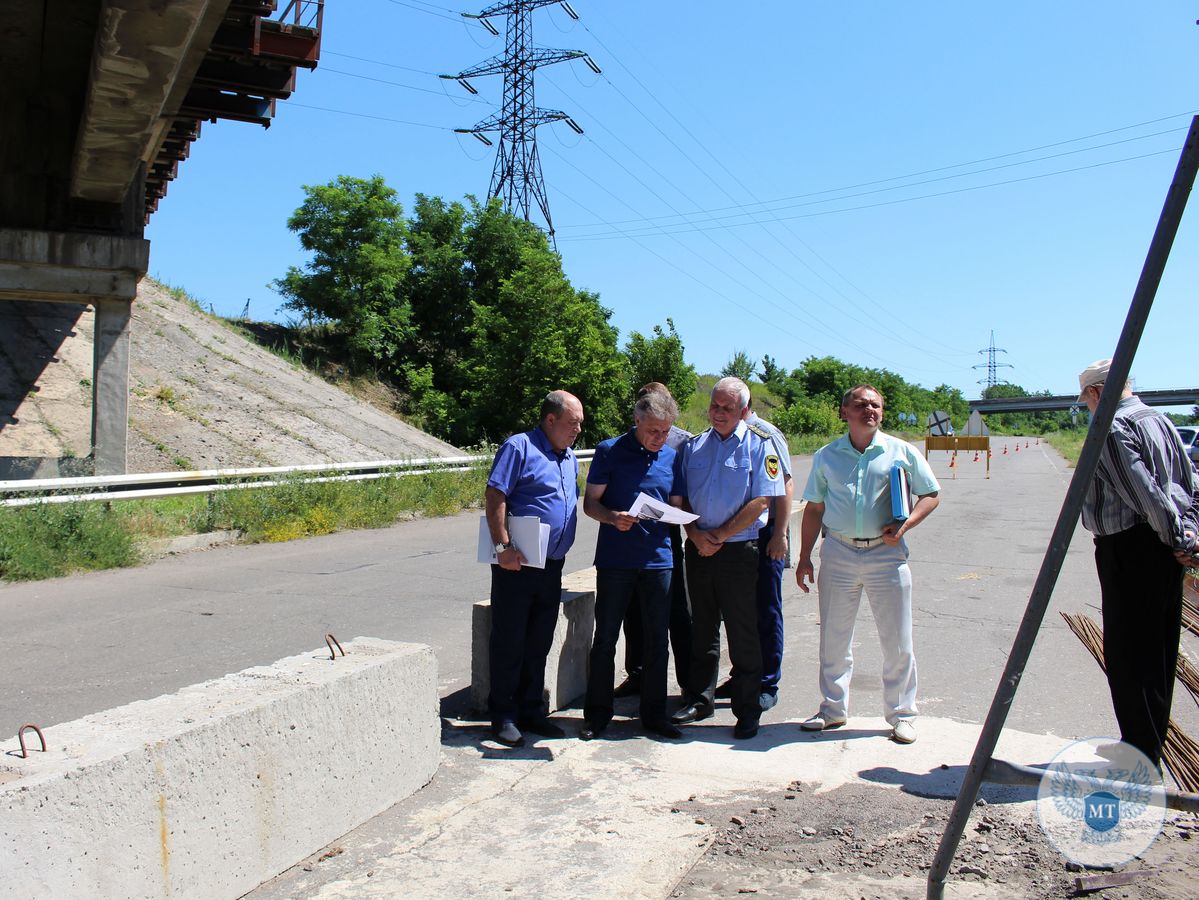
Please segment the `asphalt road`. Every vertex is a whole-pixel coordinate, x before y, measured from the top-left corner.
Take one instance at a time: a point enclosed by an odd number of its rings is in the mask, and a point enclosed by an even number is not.
[[[11,737],[24,722],[50,725],[322,646],[327,631],[344,640],[360,635],[429,644],[438,656],[440,688],[449,713],[463,711],[469,682],[471,603],[488,595],[489,571],[474,561],[478,512],[444,519],[412,521],[381,530],[344,533],[277,545],[231,546],[180,555],[138,568],[0,588],[0,619],[4,624],[5,689],[0,695],[0,736]],[[954,481],[946,453],[935,452],[931,463],[943,484],[942,505],[910,538],[915,588],[915,633],[922,713],[976,723],[985,717],[1072,473],[1051,447],[997,438],[990,480],[983,478],[984,463],[962,453]],[[1058,616],[1060,610],[1098,615],[1098,592],[1088,535],[1080,528],[1070,546],[1053,599],[1007,724],[1020,730],[1071,737],[1112,734],[1115,725],[1100,669]],[[763,721],[803,717],[816,709],[816,654],[818,627],[814,595],[801,595],[789,571],[785,583],[787,646],[779,705]],[[854,648],[857,658],[850,712],[878,716],[880,655],[865,601]],[[595,534],[594,523],[584,518],[566,571],[589,567]],[[1175,699],[1175,718],[1193,734],[1199,734],[1199,711],[1181,688]],[[811,458],[795,457],[795,478],[803,485]]]

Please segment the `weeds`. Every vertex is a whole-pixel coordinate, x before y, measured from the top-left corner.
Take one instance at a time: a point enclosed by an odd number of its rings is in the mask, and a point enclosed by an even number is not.
[[[129,566],[138,563],[137,541],[224,529],[241,531],[248,542],[278,542],[350,529],[387,527],[406,515],[445,516],[478,506],[483,496],[488,468],[486,462],[466,472],[442,471],[358,481],[345,480],[316,483],[293,477],[276,486],[224,490],[210,495],[105,503],[44,504],[0,510],[0,579],[12,581],[56,577],[74,572]],[[174,462],[182,468],[192,468],[192,461],[177,456]]]
[[[43,503],[25,507],[0,509],[0,578],[11,581],[41,579],[60,576],[73,572],[132,566],[139,561],[133,535],[125,528],[121,516],[106,505],[95,503]]]

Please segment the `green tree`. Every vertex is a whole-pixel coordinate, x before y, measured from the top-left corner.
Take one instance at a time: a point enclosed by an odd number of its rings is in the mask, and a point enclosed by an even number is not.
[[[628,363],[629,383],[634,390],[642,385],[655,381],[666,385],[680,403],[685,403],[695,390],[697,375],[695,368],[685,361],[684,346],[672,319],[666,318],[667,330],[656,324],[649,339],[637,331],[631,332],[624,350]]]
[[[299,234],[302,247],[314,255],[302,269],[293,266],[272,285],[285,299],[284,308],[296,310],[308,318],[332,323],[345,341],[352,366],[376,369],[393,364],[400,347],[410,335],[410,309],[397,294],[410,262],[404,250],[406,227],[395,191],[386,186],[381,176],[364,179],[341,176],[326,185],[304,186],[306,200],[287,221],[289,229]]]
[[[583,443],[588,445],[627,428],[629,387],[617,345],[618,331],[607,322],[611,313],[600,305],[597,295],[574,289],[561,271],[559,257],[544,248],[521,249],[517,271],[502,282],[494,305],[475,304],[472,331],[473,352],[465,407],[471,412],[470,430],[478,437],[499,440],[518,429],[532,427],[539,405],[549,391],[562,388],[578,396],[585,410]]]
[[[755,364],[748,354],[742,350],[737,350],[721,371],[721,377],[734,377],[739,378],[748,384],[754,378],[755,370]]]
[[[762,359],[760,373],[762,383],[777,392],[782,392],[787,375],[786,371],[767,353]]]

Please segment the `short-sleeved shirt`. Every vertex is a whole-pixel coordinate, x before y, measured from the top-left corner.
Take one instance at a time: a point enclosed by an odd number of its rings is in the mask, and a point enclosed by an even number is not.
[[[728,438],[722,438],[715,429],[709,428],[686,443],[676,459],[675,496],[687,497],[691,510],[699,515],[696,525],[705,530],[717,528],[735,516],[747,503],[756,498],[777,496],[786,493],[782,472],[777,461],[768,467],[768,457],[774,455],[774,442],[758,437],[742,419]],[[768,512],[764,509],[759,518],[744,530],[726,539],[731,542],[755,539],[759,530],[767,522]]]
[[[876,538],[881,535],[883,527],[893,521],[889,476],[894,465],[900,465],[908,474],[912,492],[919,496],[939,492],[940,486],[925,458],[913,445],[878,430],[863,453],[854,448],[847,434],[819,449],[814,456],[811,470],[802,499],[825,504],[822,522],[824,528],[850,538]]]
[[[577,526],[578,460],[570,448],[560,452],[555,450],[542,430],[538,428],[508,438],[497,451],[487,484],[505,494],[508,514],[514,516],[537,516],[542,523],[550,526],[547,556],[551,559],[563,559],[573,543]]]
[[[598,443],[587,477],[587,483],[606,486],[600,502],[610,510],[628,511],[640,491],[667,504],[672,492],[675,451],[667,446],[656,452],[646,450],[632,432]],[[668,569],[673,567],[669,527],[657,522],[642,520],[626,532],[606,523],[600,523],[594,566],[627,569]]]
[[[777,464],[783,473],[784,481],[792,475],[791,459],[786,438],[780,430],[771,423],[761,418],[756,413],[751,412],[746,421],[750,427],[766,433],[773,442],[775,446],[774,454],[778,460]],[[772,503],[768,511],[768,520],[773,521],[775,517],[774,505]],[[768,467],[772,466],[769,455],[767,461]]]

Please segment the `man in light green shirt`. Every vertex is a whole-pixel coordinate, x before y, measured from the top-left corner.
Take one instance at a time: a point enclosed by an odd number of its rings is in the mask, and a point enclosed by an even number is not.
[[[797,584],[806,594],[809,581],[817,581],[820,615],[820,687],[822,699],[819,711],[800,725],[805,731],[839,727],[847,721],[849,688],[853,665],[851,644],[862,591],[867,592],[882,644],[884,713],[895,741],[907,744],[916,740],[915,728],[917,675],[912,642],[911,579],[905,535],[937,507],[940,487],[925,459],[913,445],[881,432],[884,401],[878,389],[865,384],[853,387],[843,395],[840,416],[848,425],[848,433],[817,451],[802,498],[807,501],[802,520],[800,555],[796,567]],[[896,464],[908,473],[912,491],[919,498],[903,523],[893,520],[890,490],[890,472]],[[816,579],[811,554],[818,535],[823,534],[820,575]]]

